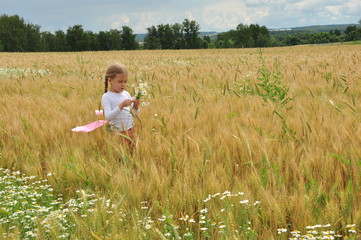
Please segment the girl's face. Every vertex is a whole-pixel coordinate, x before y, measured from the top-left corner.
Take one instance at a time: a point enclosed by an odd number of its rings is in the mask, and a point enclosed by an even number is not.
[[[110,85],[110,91],[113,92],[120,93],[124,91],[126,87],[126,84],[128,79],[128,75],[126,74],[115,74],[117,75],[113,78],[110,78],[108,81]]]

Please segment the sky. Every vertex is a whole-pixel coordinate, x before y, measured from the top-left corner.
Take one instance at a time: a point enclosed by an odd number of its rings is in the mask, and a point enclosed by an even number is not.
[[[42,31],[54,32],[58,30],[66,31],[70,27],[81,24],[84,30],[89,30],[94,32],[105,31],[112,29],[119,29],[123,26],[128,26],[136,33],[146,33],[148,27],[164,24],[182,23],[184,19],[194,20],[199,24],[201,32],[208,31],[224,32],[236,28],[238,24],[256,24],[263,25],[270,29],[277,28],[286,28],[316,25],[345,24],[356,24],[361,18],[361,5],[360,0],[176,0],[56,0],[0,0],[0,14],[17,15],[23,18],[25,22],[40,25]]]

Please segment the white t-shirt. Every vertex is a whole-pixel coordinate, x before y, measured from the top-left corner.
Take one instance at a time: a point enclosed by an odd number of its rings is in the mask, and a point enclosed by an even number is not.
[[[104,110],[104,115],[107,121],[113,126],[117,128],[122,131],[125,131],[133,127],[133,117],[132,113],[139,114],[139,110],[132,109],[132,112],[130,111],[134,104],[130,105],[132,106],[124,107],[121,111],[118,105],[126,99],[133,99],[127,91],[122,91],[121,93],[117,93],[108,91],[107,93],[103,94],[102,99],[102,103]]]

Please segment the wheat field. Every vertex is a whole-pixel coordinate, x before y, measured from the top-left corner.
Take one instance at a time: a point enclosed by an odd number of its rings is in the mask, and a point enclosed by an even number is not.
[[[327,45],[258,49],[197,50],[171,51],[128,51],[61,53],[0,53],[0,111],[0,153],[1,167],[42,179],[46,178],[56,194],[61,194],[65,200],[76,197],[78,193],[111,199],[116,211],[105,211],[100,203],[90,217],[74,215],[70,239],[288,239],[286,235],[278,234],[276,229],[298,230],[303,232],[309,226],[330,224],[337,234],[356,239],[361,225],[361,45]],[[103,75],[108,64],[116,61],[124,63],[129,71],[128,92],[133,93],[132,85],[142,80],[150,85],[149,106],[141,107],[141,113],[135,121],[136,147],[132,153],[121,145],[120,137],[110,133],[105,126],[89,133],[73,133],[72,128],[103,118],[95,115],[94,111],[101,108],[101,97],[104,91]],[[266,81],[262,68],[278,79],[287,89],[288,102],[273,101],[259,94],[262,89],[258,83]],[[355,224],[353,236],[345,226],[350,224]],[[4,225],[0,228],[2,233],[12,231]],[[39,234],[30,239],[42,239]]]

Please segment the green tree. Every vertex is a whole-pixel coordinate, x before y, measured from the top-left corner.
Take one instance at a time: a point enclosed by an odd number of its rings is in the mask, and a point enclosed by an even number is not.
[[[357,29],[356,25],[351,25],[353,26],[348,26],[344,32],[345,36],[345,41],[348,41],[361,40],[361,31],[357,31],[359,30]]]
[[[252,35],[252,31],[251,30],[247,25],[239,24],[236,29],[237,33],[235,40],[235,46],[237,47],[246,48],[253,47],[255,43],[254,44],[254,39]]]
[[[56,36],[51,33],[47,31],[41,33],[41,50],[45,52],[51,52],[56,51]]]
[[[312,42],[310,43],[316,44],[327,43],[331,42],[330,39],[330,34],[328,33],[320,32],[322,33],[317,33],[313,34],[313,35],[310,41]]]
[[[55,51],[60,52],[68,51],[69,47],[68,47],[66,34],[61,30],[59,30],[55,32]]]
[[[147,29],[147,34],[144,41],[144,45],[146,49],[182,49],[186,48],[185,43],[183,31],[183,25],[178,23],[173,24],[159,25],[157,27],[153,26]]]
[[[195,21],[194,20],[190,21],[189,19],[185,19],[183,22],[183,28],[184,36],[185,48],[188,49],[197,49],[201,47],[201,42],[202,40],[198,37],[200,28],[198,23]]]
[[[330,33],[330,35],[341,36],[342,34],[340,30],[336,29],[333,31],[332,30],[328,33]]]
[[[216,44],[217,48],[229,48],[236,47],[236,45],[237,31],[233,30],[229,30],[231,31],[224,32],[217,35],[217,39],[215,42],[215,46]]]
[[[144,40],[144,45],[146,49],[161,49],[161,46],[160,39],[158,36],[158,31],[156,27],[154,26],[147,28],[147,34]]]
[[[174,35],[173,32],[172,28],[170,24],[165,24],[167,25],[160,24],[162,25],[158,25],[157,29],[157,33],[159,40],[160,38],[160,43],[161,49],[174,49],[176,40]]]
[[[232,34],[234,39],[235,47],[247,48],[250,47],[266,47],[271,46],[271,42],[272,42],[272,44],[276,43],[271,41],[271,37],[269,31],[266,26],[260,26],[257,24],[243,25],[245,24],[239,24],[236,29],[234,33]]]
[[[215,44],[216,43],[211,42],[213,43],[209,43],[208,46],[209,49],[213,49],[217,48]]]
[[[206,35],[204,37],[203,35],[203,40],[207,42],[207,43],[211,43],[211,39],[210,36]]]
[[[287,35],[286,39],[284,41],[285,45],[290,46],[298,45],[301,44],[301,39],[297,36],[291,35]]]
[[[171,26],[174,39],[174,48],[177,49],[183,49],[185,45],[183,32],[183,28],[182,24],[178,23],[176,23]]]
[[[252,37],[253,41],[255,44],[256,46],[257,40],[257,39],[260,33],[261,33],[260,26],[257,24],[250,24],[248,27],[249,30]]]
[[[270,39],[269,46],[272,47],[276,47],[281,46],[281,43],[275,38],[271,37]]]
[[[71,51],[86,51],[90,49],[90,41],[88,37],[88,34],[84,32],[82,25],[74,25],[73,27],[69,27],[67,31],[66,37],[70,52]]]
[[[122,49],[127,50],[134,50],[139,48],[138,44],[135,39],[137,35],[133,34],[133,30],[130,27],[126,26],[122,26],[122,29],[120,37],[121,41]]]
[[[347,27],[344,32],[346,35],[352,32],[357,30],[357,29],[356,25],[351,25]]]
[[[121,33],[120,31],[115,29],[111,29],[110,31],[106,32],[103,31],[99,32],[98,37],[99,46],[100,50],[107,50],[105,51],[114,50],[121,50],[122,48]]]
[[[98,34],[98,41],[100,46],[100,50],[108,50],[110,49],[110,45],[108,41],[107,34],[105,31],[100,31]]]
[[[89,49],[87,50],[96,51],[100,50],[100,44],[98,40],[98,34],[96,33],[91,32],[93,31],[86,31],[87,38],[89,42],[90,46],[89,44]]]
[[[18,16],[19,15],[9,16],[4,14],[0,16],[0,39],[2,42],[4,51],[9,52],[25,51],[26,35],[25,27],[25,23],[23,19]]]
[[[25,46],[24,47],[25,51],[35,52],[41,50],[41,39],[40,26],[38,25],[29,24],[25,24],[26,38]]]
[[[18,15],[10,16],[4,14],[0,16],[0,39],[2,43],[3,49],[5,51],[11,52],[20,51],[32,51],[32,52],[41,50],[41,41],[40,26],[29,23],[25,23],[24,19],[19,17]]]
[[[259,47],[266,47],[270,46],[271,38],[269,31],[266,26],[261,26],[259,29],[259,30],[256,41],[256,46]]]
[[[269,46],[269,37],[266,37],[268,36],[261,33],[259,33],[257,37],[257,38],[256,42],[255,47],[265,47]]]

